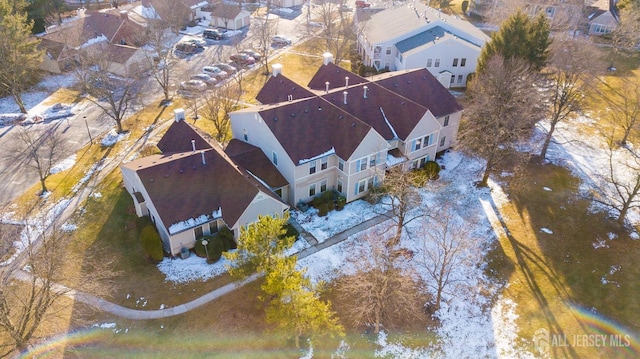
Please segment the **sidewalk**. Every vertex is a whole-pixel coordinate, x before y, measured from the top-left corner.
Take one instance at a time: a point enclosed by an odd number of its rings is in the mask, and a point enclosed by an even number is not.
[[[68,291],[67,295],[81,302],[122,318],[137,320],[156,319],[174,316],[181,314],[199,307],[249,283],[253,282],[262,276],[256,273],[243,280],[227,284],[189,302],[174,307],[157,310],[139,310],[127,308],[86,293],[74,291],[59,285],[61,290]],[[379,215],[331,237],[320,243],[308,232],[302,230],[301,233],[306,232],[306,241],[315,241],[316,244],[297,253],[299,259],[304,258],[345,240],[351,236],[383,222],[389,219],[388,213]],[[21,279],[26,279],[29,274],[22,272]]]

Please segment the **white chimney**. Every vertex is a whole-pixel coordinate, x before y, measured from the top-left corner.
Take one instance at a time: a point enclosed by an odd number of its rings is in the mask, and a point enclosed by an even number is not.
[[[121,18],[124,20],[128,19],[128,12],[125,10],[123,10],[119,12]]]
[[[367,96],[368,86],[364,85],[366,86],[363,86],[364,94],[363,96],[366,100]]]
[[[348,88],[349,84],[349,78],[347,75],[345,78],[345,87]]]
[[[272,75],[273,77],[277,77],[282,71],[282,64],[277,63],[272,65]]]
[[[327,52],[322,55],[323,57],[323,63],[324,65],[328,65],[328,64],[333,62],[333,55],[331,53]]]
[[[345,105],[349,102],[347,102],[347,98],[348,92],[346,91],[343,92],[344,97],[344,101],[343,101]]]
[[[292,95],[288,95],[288,101],[291,102],[293,101],[293,96]]]
[[[205,150],[201,151],[202,163],[204,165],[206,165],[205,155],[205,151],[203,151]]]
[[[329,91],[329,87],[330,83],[328,81],[326,82],[325,83],[325,92],[328,93]]]
[[[178,122],[182,120],[184,121],[185,119],[185,114],[183,109],[178,109],[174,110],[174,118],[176,122]]]
[[[193,152],[196,152],[196,146],[195,142],[196,142],[193,138],[191,141]]]
[[[83,18],[85,17],[86,9],[84,8],[78,8],[77,11],[77,17],[79,18]]]

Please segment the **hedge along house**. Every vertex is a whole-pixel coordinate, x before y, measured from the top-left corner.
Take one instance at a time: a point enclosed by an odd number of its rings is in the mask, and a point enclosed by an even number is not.
[[[145,157],[120,165],[125,187],[133,199],[138,216],[149,216],[157,229],[167,252],[174,256],[179,254],[182,248],[192,248],[196,240],[202,236],[216,233],[221,227],[229,227],[237,239],[241,227],[246,226],[258,220],[259,215],[281,216],[289,207],[276,196],[267,186],[265,182],[232,161],[216,144],[209,141],[191,126],[184,121],[183,112],[177,111],[176,120],[157,144],[163,154]]]
[[[288,193],[282,193],[282,199],[293,205],[311,200],[315,196],[327,190],[334,190],[340,193],[350,202],[366,195],[370,189],[383,181],[385,171],[394,166],[401,166],[406,170],[422,167],[438,153],[450,148],[455,141],[462,109],[455,99],[427,69],[404,70],[366,79],[332,64],[332,55],[325,54],[323,64],[305,88],[286,78],[280,65],[273,65],[273,73],[256,98],[265,105],[242,109],[231,114],[231,125],[234,141],[240,141],[259,148],[267,156],[289,184]]]

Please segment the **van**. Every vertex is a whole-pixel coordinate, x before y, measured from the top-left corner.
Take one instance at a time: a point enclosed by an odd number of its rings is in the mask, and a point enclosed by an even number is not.
[[[203,33],[203,38],[207,39],[216,40],[220,40],[223,38],[221,33],[216,29],[205,29]]]

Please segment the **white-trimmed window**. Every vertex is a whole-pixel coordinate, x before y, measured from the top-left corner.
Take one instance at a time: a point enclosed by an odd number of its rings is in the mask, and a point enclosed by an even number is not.
[[[328,157],[325,157],[321,159],[321,170],[326,170],[328,166]]]
[[[344,172],[344,169],[345,161],[339,158],[338,161],[338,168],[339,170]]]
[[[435,59],[434,67],[439,67],[440,63],[440,59]]]
[[[272,160],[273,164],[277,166],[278,164],[278,160],[277,153],[274,151],[272,151]]]
[[[313,174],[316,173],[317,161],[318,160],[314,160],[309,162],[309,174]]]
[[[246,128],[243,128],[243,137],[245,142],[248,142],[248,132]]]
[[[358,159],[356,162],[356,173],[359,172],[366,170],[367,166],[367,161],[368,161],[367,157],[363,157],[365,158]]]
[[[432,145],[433,143],[434,138],[434,134],[430,134],[430,135],[416,139],[411,142],[411,152],[417,151],[421,149]]]
[[[322,180],[320,183],[320,193],[325,192],[327,189],[327,180]]]
[[[445,145],[446,137],[447,136],[443,136],[440,140],[439,146],[441,147]]]
[[[316,184],[311,184],[309,187],[309,195],[310,197],[315,196],[316,192]]]
[[[431,67],[432,65],[432,59],[427,59],[426,67]]]
[[[379,179],[377,175],[358,181],[355,185],[355,195],[365,192],[378,185],[379,181]]]
[[[424,167],[427,161],[428,162],[429,160],[429,156],[427,156],[420,158],[413,161],[412,160],[411,169],[418,169]]]
[[[458,58],[454,58],[453,61],[453,67],[457,67],[458,65],[459,58],[458,60]]]
[[[466,63],[466,58],[462,58],[460,64],[461,67],[465,67]]]
[[[443,127],[445,127],[449,125],[449,121],[450,117],[448,114],[446,117],[445,115]]]
[[[463,75],[458,75],[457,79],[457,83],[460,83],[458,84],[462,83],[463,79]]]
[[[338,179],[337,182],[337,188],[336,188],[339,193],[343,193],[343,184],[342,180]]]

